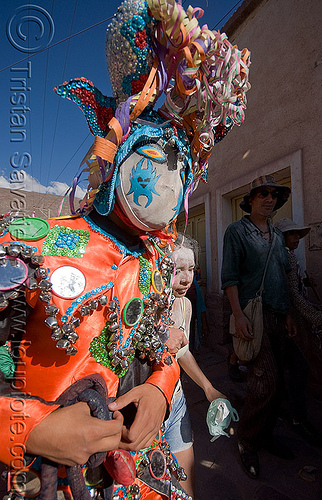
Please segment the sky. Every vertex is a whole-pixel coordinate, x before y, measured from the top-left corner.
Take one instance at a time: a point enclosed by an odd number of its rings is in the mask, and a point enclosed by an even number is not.
[[[82,76],[92,81],[104,95],[112,96],[105,59],[105,37],[106,27],[121,1],[117,0],[12,0],[0,3],[0,45],[1,49],[0,80],[1,111],[0,116],[0,187],[12,188],[63,195],[77,173],[81,162],[93,141],[81,110],[72,102],[57,96],[52,90],[55,86],[69,79]],[[243,0],[198,0],[194,1],[183,0],[184,8],[191,4],[204,10],[204,16],[198,21],[202,25],[207,23],[209,28],[219,30],[241,4]],[[80,187],[85,190],[87,184],[85,179]],[[23,85],[24,91],[18,91]],[[23,142],[15,141],[24,138]],[[78,197],[83,193],[78,191]]]

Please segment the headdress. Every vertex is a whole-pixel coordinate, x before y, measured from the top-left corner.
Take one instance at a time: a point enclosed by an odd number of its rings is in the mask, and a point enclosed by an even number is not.
[[[311,229],[309,226],[303,226],[299,225],[292,220],[288,218],[283,218],[275,222],[274,227],[276,227],[283,233],[290,231],[295,231],[299,233],[299,235],[300,239],[304,237],[308,234]]]
[[[250,197],[254,194],[255,190],[261,187],[271,187],[276,188],[277,194],[277,200],[275,205],[274,210],[281,208],[287,201],[292,190],[287,186],[276,183],[272,175],[265,175],[259,177],[255,179],[249,184],[248,193],[244,196],[243,200],[240,204],[240,208],[247,213],[251,213],[251,206],[249,202]]]
[[[200,26],[198,20],[203,14],[202,9],[189,7],[186,12],[182,5],[174,0],[127,0],[121,4],[108,28],[106,42],[107,60],[114,96],[110,98],[106,97],[89,81],[84,78],[71,80],[55,88],[56,93],[73,100],[80,106],[95,137],[94,143],[82,162],[88,172],[89,185],[86,197],[81,204],[81,212],[90,209],[98,192],[109,190],[108,205],[103,209],[106,214],[113,208],[113,193],[118,174],[119,156],[118,151],[144,121],[151,121],[161,126],[163,137],[168,142],[169,129],[173,131],[172,135],[178,138],[172,145],[185,153],[189,170],[184,195],[185,200],[199,179],[206,180],[207,166],[213,146],[225,136],[234,124],[242,125],[246,103],[246,93],[250,86],[248,82],[249,54],[247,49],[240,51],[236,46],[232,46],[224,33],[209,30],[207,25]],[[163,92],[166,99],[158,111],[158,117],[150,111]],[[152,124],[144,123],[151,129],[147,133],[154,137],[156,127]],[[79,175],[73,182],[72,199],[79,179]],[[169,124],[167,128],[160,123],[160,117]],[[98,203],[102,207],[102,200]]]

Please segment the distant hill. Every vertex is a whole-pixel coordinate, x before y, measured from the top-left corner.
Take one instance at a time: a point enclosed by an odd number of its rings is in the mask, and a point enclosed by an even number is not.
[[[62,200],[62,196],[18,190],[13,190],[5,188],[0,188],[0,214],[7,212],[16,212],[20,207],[21,216],[29,216],[33,214],[36,217],[46,219],[57,216],[60,204]],[[69,198],[66,197],[61,215],[70,215]],[[79,199],[75,199],[75,209],[77,209],[79,205]]]

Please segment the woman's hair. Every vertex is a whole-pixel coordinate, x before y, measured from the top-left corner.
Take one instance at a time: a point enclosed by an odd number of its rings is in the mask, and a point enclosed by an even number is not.
[[[199,259],[200,247],[198,242],[190,237],[191,236],[183,235],[182,233],[178,233],[176,241],[175,241],[173,249],[169,247],[166,248],[166,253],[170,256],[176,251],[183,247],[183,248],[187,248],[192,250],[194,255],[195,265],[196,266],[200,265],[199,264]]]

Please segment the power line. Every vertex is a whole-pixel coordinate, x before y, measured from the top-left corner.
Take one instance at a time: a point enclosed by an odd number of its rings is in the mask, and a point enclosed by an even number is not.
[[[239,4],[243,2],[243,0],[239,0],[226,14],[222,17],[212,29],[213,30],[230,14]]]
[[[91,134],[91,132],[88,132],[85,138],[71,157],[60,172],[53,181],[50,182],[53,183],[57,181],[62,174],[78,152]],[[43,202],[42,201],[48,193],[46,191],[43,196],[39,203]],[[51,186],[47,186],[47,191],[48,189]]]
[[[58,119],[60,107],[61,100],[60,98],[57,104],[57,108],[55,122],[53,135],[52,140],[52,144],[50,156],[49,161],[47,177],[47,185],[49,181],[50,170],[52,165],[54,147],[57,129]],[[62,74],[62,79],[60,80],[64,81],[64,77],[67,63],[70,45],[70,38],[69,38],[66,50],[66,54]],[[70,30],[70,34],[71,34],[73,27],[74,22],[78,3],[78,0],[76,0],[75,3],[72,20],[71,21]]]
[[[42,109],[42,120],[41,135],[41,139],[40,143],[41,147],[40,152],[40,183],[41,181],[41,176],[43,160],[43,152],[44,140],[45,120],[45,116],[46,104],[47,98],[46,100],[47,82],[48,71],[49,59],[49,51],[47,51],[46,58],[46,66],[44,84],[43,104]],[[52,0],[51,13],[53,13],[55,0]]]
[[[59,41],[44,48],[38,51],[33,54],[30,54],[26,57],[1,69],[0,68],[0,73],[5,70],[10,68],[33,57],[62,43],[87,31],[91,29],[112,19],[114,17],[112,16],[109,17],[84,29]]]

